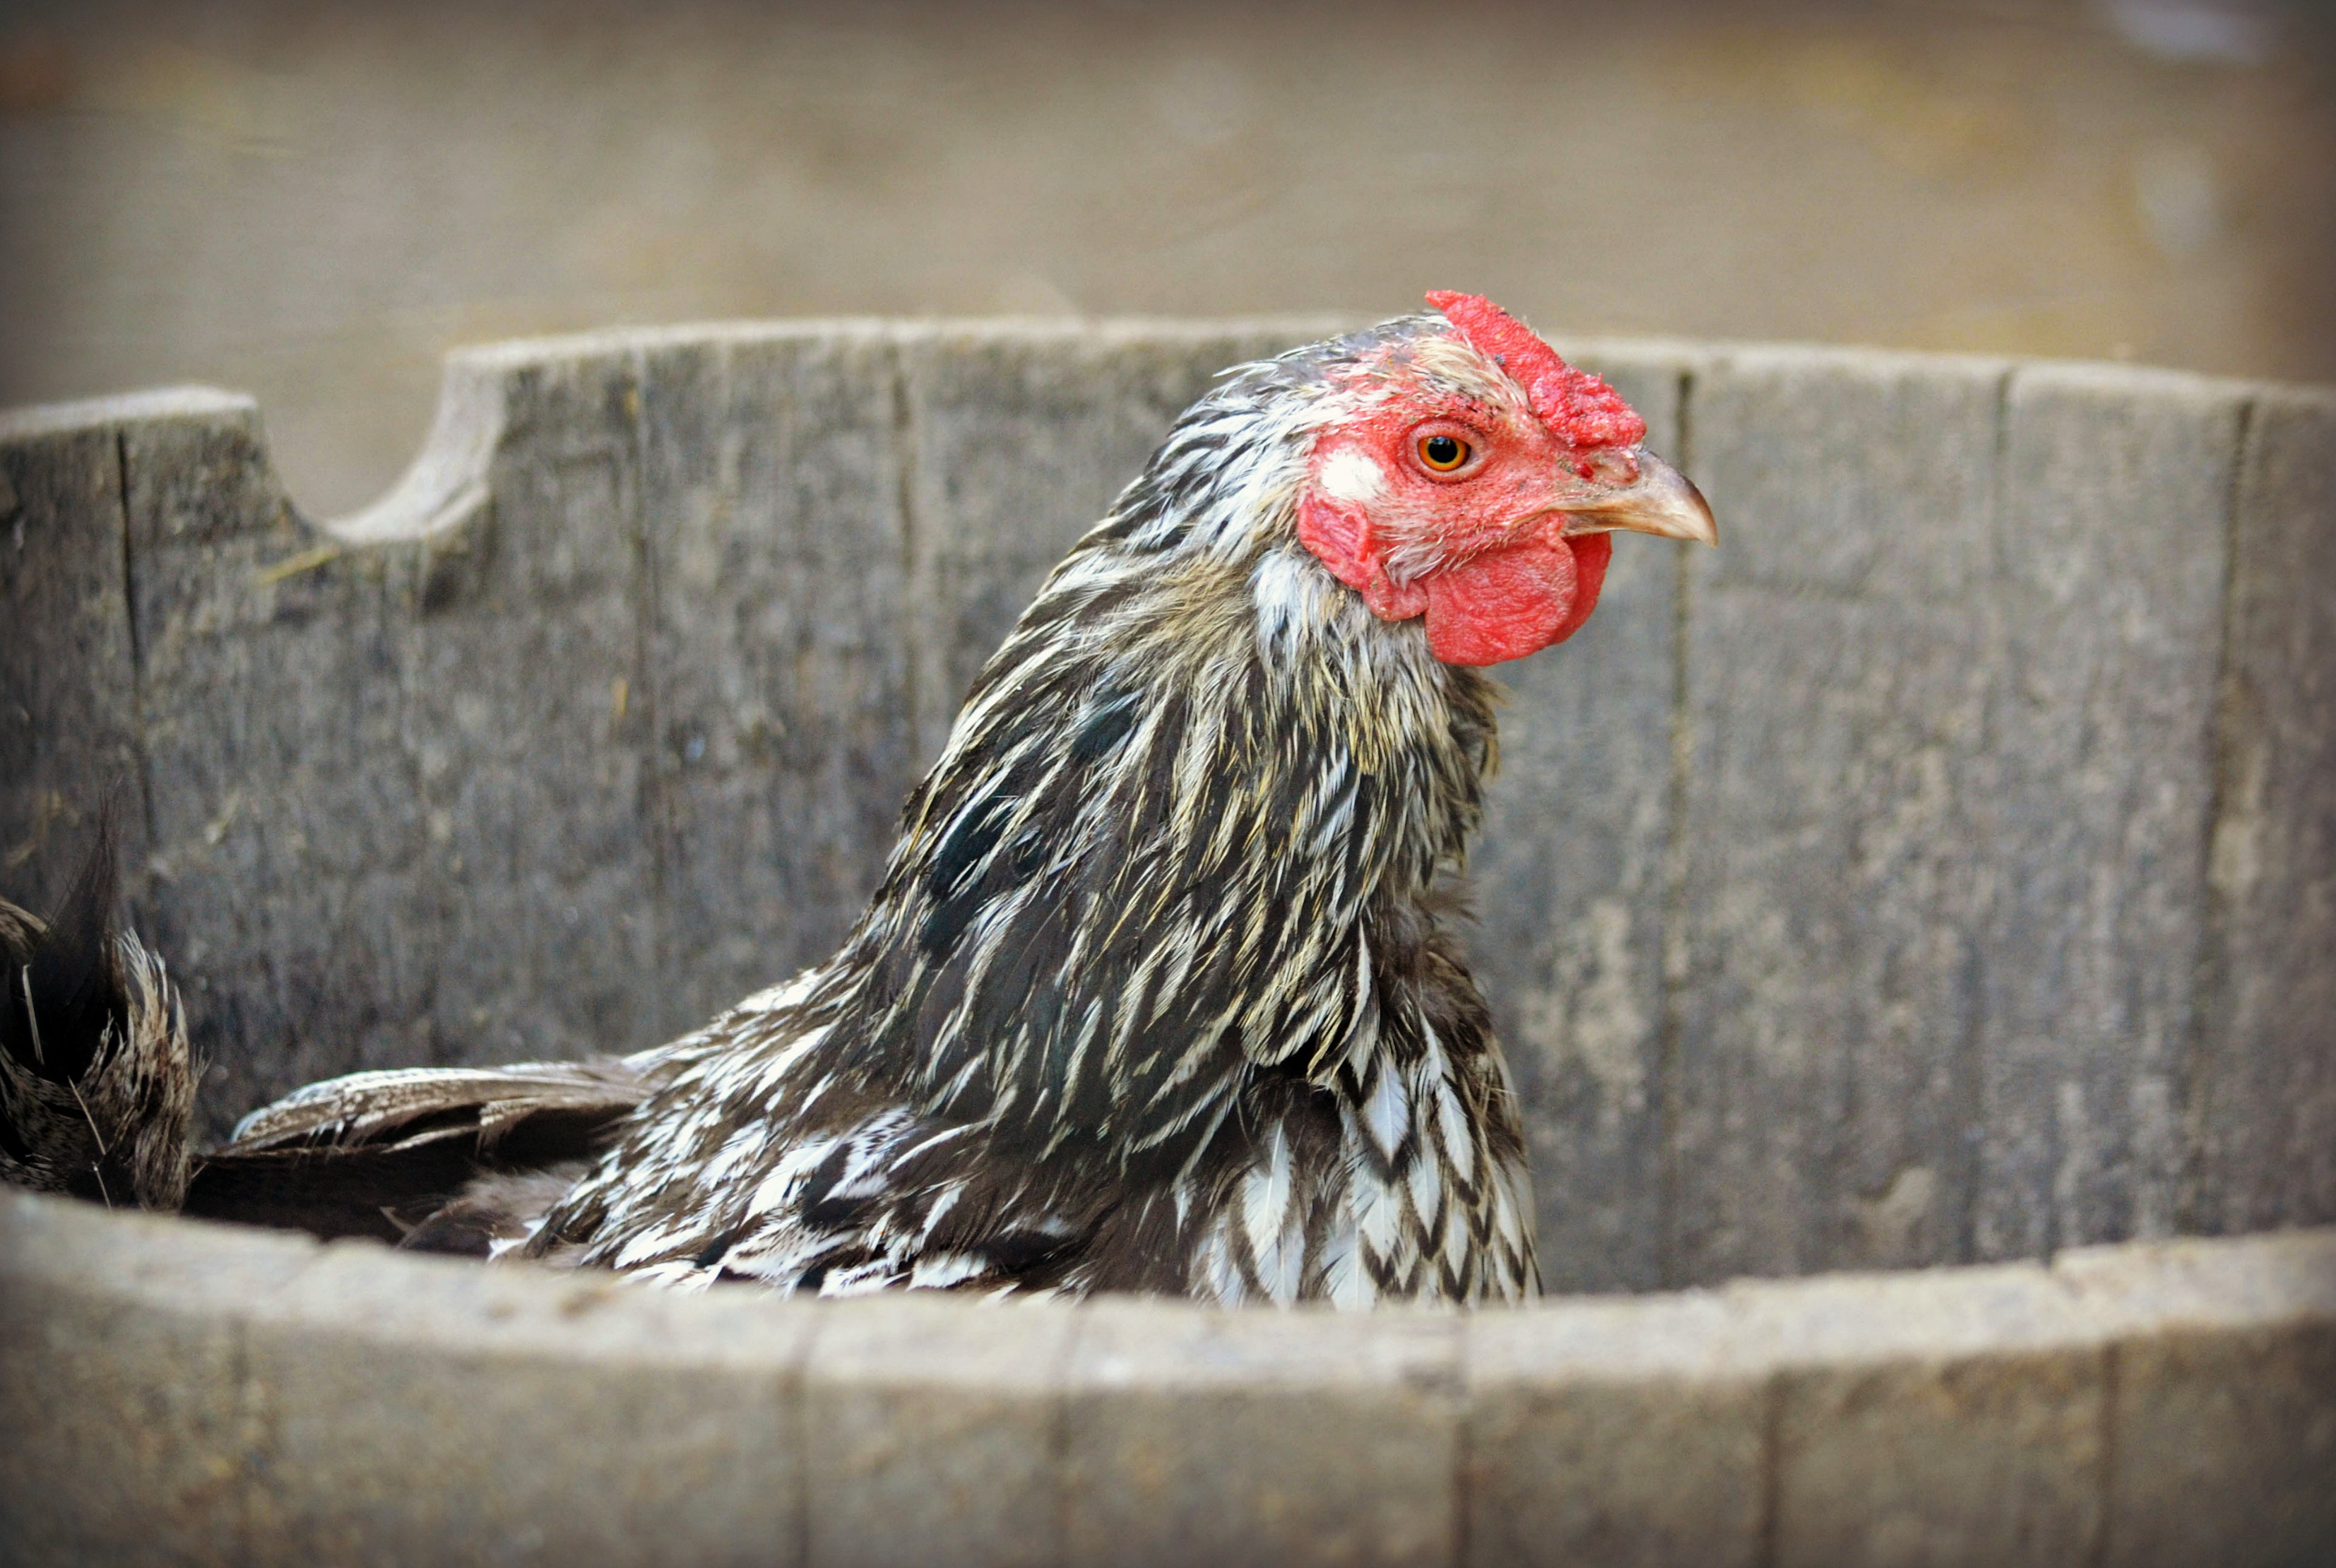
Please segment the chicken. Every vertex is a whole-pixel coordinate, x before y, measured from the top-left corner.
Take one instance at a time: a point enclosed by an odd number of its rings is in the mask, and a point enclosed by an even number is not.
[[[102,818],[95,844],[53,923],[0,900],[0,1180],[34,1190],[70,1193],[120,1206],[170,1212],[179,1209],[188,1187],[190,1164],[188,1139],[195,1103],[194,1075],[183,1013],[160,959],[112,922],[115,877],[110,814]]]
[[[367,1074],[314,1086],[250,1116],[198,1173],[189,1209],[347,1229],[383,1209],[412,1225],[405,1245],[600,1267],[684,1289],[728,1279],[831,1296],[901,1286],[1022,1294],[1134,1290],[1236,1302],[1515,1301],[1536,1290],[1529,1180],[1518,1109],[1500,1049],[1453,930],[1457,873],[1496,747],[1493,687],[1477,670],[1563,641],[1594,609],[1616,530],[1714,542],[1712,514],[1692,485],[1643,447],[1644,422],[1616,394],[1483,297],[1436,292],[1430,311],[1234,370],[1181,417],[1142,473],[1054,571],[973,688],[937,763],[910,798],[881,883],[835,956],[659,1049],[605,1062]]]

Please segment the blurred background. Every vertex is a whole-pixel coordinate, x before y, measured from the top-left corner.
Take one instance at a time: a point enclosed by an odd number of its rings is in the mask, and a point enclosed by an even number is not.
[[[314,513],[346,511],[386,486],[421,443],[443,349],[466,341],[620,324],[810,314],[1206,315],[1404,311],[1431,285],[1485,291],[1549,331],[1802,340],[2127,359],[2245,375],[2336,380],[2336,105],[2327,24],[2306,0],[1953,0],[1945,4],[1222,6],[1096,3],[1014,5],[203,3],[0,4],[0,404],[24,404],[193,379],[258,394],[294,495]]]

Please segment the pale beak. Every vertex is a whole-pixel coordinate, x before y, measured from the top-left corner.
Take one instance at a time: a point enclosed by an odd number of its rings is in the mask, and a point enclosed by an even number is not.
[[[1565,532],[1574,534],[1624,531],[1718,545],[1717,523],[1708,502],[1694,484],[1660,458],[1640,449],[1636,454],[1640,472],[1636,483],[1611,489],[1584,503],[1569,502],[1564,509],[1570,521]]]

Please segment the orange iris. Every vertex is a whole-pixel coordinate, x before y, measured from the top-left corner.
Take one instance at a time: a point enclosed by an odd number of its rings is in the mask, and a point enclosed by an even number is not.
[[[1438,473],[1455,472],[1467,462],[1471,450],[1467,443],[1452,434],[1440,433],[1422,437],[1417,445],[1418,457],[1424,465]]]

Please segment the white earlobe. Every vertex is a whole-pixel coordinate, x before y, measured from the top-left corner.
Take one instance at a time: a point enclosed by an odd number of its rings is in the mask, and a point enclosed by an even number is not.
[[[1322,464],[1317,483],[1327,497],[1351,503],[1366,502],[1379,499],[1388,487],[1385,472],[1376,461],[1358,449],[1348,447],[1332,453]]]

